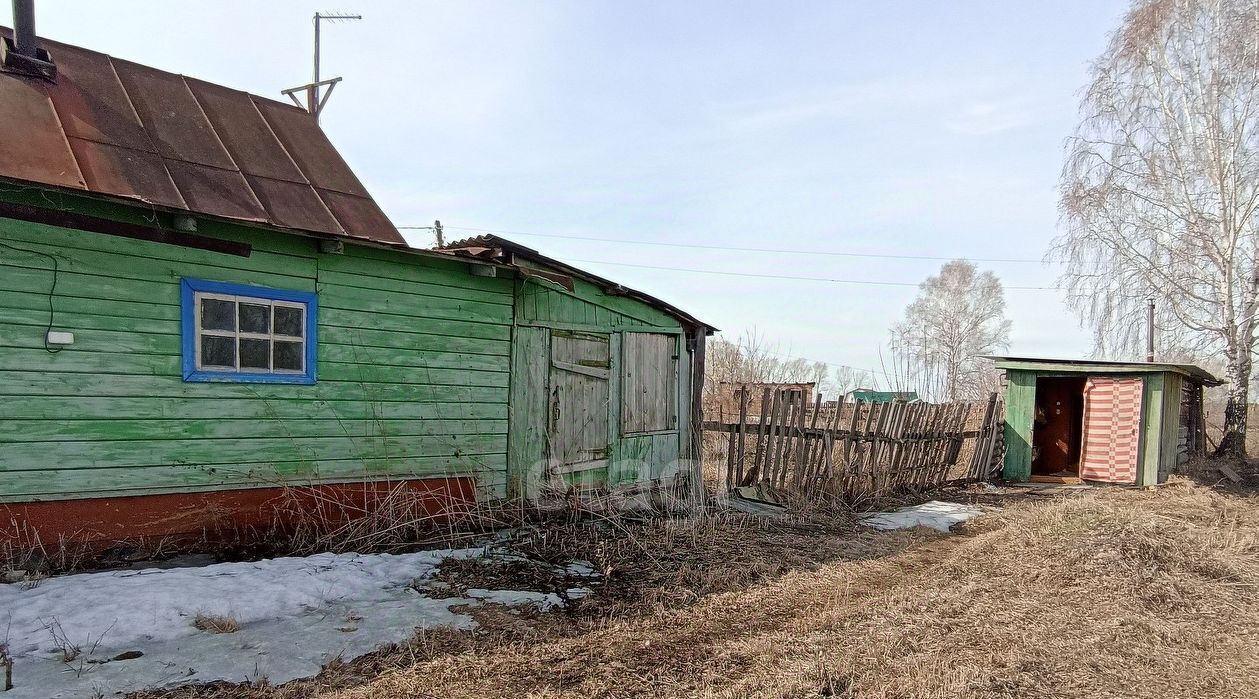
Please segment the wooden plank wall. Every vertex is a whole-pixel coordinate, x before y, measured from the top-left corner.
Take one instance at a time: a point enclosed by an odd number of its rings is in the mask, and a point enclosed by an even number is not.
[[[543,326],[552,328],[600,331],[612,331],[622,329],[666,329],[670,332],[680,332],[680,325],[677,319],[660,310],[634,299],[606,294],[592,284],[579,279],[572,279],[573,291],[532,278],[520,284],[516,302],[517,324]]]
[[[621,427],[624,434],[631,434],[675,430],[678,425],[678,361],[677,336],[657,333],[630,332],[623,334],[622,351]]]
[[[558,460],[561,467],[581,462],[602,461],[606,462],[610,448],[611,423],[609,417],[611,373],[611,339],[608,334],[567,331],[552,331],[551,336],[551,392],[556,403],[550,428],[552,457]]]
[[[55,329],[75,332],[75,344],[52,354],[43,345],[54,275],[50,258],[0,247],[0,501],[166,492],[285,483],[477,474],[483,488],[502,493],[506,478],[509,377],[513,313],[513,281],[469,275],[466,264],[347,245],[343,255],[319,255],[312,240],[202,221],[202,234],[250,243],[254,252],[247,258],[0,219],[0,241],[56,257]],[[317,384],[313,385],[186,383],[181,379],[179,283],[182,276],[319,292]]]
[[[671,478],[670,468],[678,464],[684,432],[679,423],[661,432],[645,435],[626,434],[622,426],[622,361],[626,338],[636,331],[663,335],[681,354],[685,353],[682,327],[677,319],[647,304],[628,298],[606,294],[582,280],[573,280],[573,291],[534,279],[519,281],[516,296],[517,338],[533,330],[548,335],[553,330],[611,333],[612,377],[608,409],[611,459],[608,468],[607,486],[613,488]],[[529,432],[545,424],[546,403],[539,404],[528,396],[537,389],[524,384],[528,371],[546,371],[534,365],[550,356],[533,347],[541,341],[529,341],[533,344],[517,342],[514,357],[516,367],[512,387],[511,466],[515,491],[528,491],[528,483],[523,481],[531,467],[545,460],[545,440],[530,438]],[[681,391],[690,389],[690,362],[678,361],[679,375],[669,396],[675,407],[681,404]],[[516,404],[527,406],[517,410]]]
[[[513,497],[536,497],[538,493],[527,490],[531,484],[538,484],[545,467],[549,387],[550,331],[544,328],[532,327],[516,327],[513,331],[512,378],[510,391],[509,485],[508,494]]]

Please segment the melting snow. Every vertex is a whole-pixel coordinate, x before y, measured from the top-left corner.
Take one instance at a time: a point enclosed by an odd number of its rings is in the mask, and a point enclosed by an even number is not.
[[[890,512],[861,514],[862,523],[868,526],[883,530],[905,529],[920,526],[925,526],[947,533],[956,524],[970,520],[980,515],[982,511],[979,507],[958,503],[939,501],[931,501],[918,505],[903,508]]]
[[[565,600],[553,593],[469,589],[467,596],[436,599],[419,594],[412,585],[433,575],[443,559],[483,556],[486,549],[473,548],[394,555],[330,554],[242,563],[225,563],[196,568],[153,569],[70,575],[45,579],[36,586],[0,585],[0,643],[7,643],[14,660],[14,691],[2,694],[5,699],[90,697],[179,684],[220,680],[236,682],[264,678],[276,683],[313,675],[334,658],[352,659],[386,644],[408,640],[418,628],[475,629],[476,621],[449,608],[493,602],[510,605],[533,604],[544,610],[564,605]],[[192,623],[198,614],[231,617],[241,624],[236,633],[214,634],[196,629]],[[61,646],[77,646],[78,656],[66,662]],[[110,660],[135,650],[144,655],[131,659]]]

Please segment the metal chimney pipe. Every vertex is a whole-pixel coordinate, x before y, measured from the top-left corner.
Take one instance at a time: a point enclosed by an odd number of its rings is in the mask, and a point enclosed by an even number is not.
[[[1147,298],[1147,354],[1146,361],[1150,363],[1154,362],[1155,358],[1154,317],[1155,303],[1153,296]]]
[[[37,58],[38,42],[36,35],[34,9],[34,0],[13,0],[12,4],[14,20],[14,52],[30,58]]]

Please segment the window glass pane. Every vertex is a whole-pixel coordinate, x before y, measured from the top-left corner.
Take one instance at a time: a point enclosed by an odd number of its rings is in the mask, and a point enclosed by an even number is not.
[[[201,338],[201,366],[206,367],[211,367],[235,369],[235,340],[231,337],[204,335]]]
[[[259,333],[265,334],[270,332],[270,306],[241,302],[239,306],[240,322],[240,332]]]
[[[275,306],[274,311],[274,334],[298,337],[303,337],[303,310],[299,308],[280,306]]]
[[[270,340],[240,338],[240,368],[245,369],[270,369]]]
[[[201,325],[202,329],[233,331],[236,327],[236,322],[235,302],[226,300],[209,298],[201,298]]]
[[[274,360],[273,364],[274,370],[286,370],[301,371],[303,367],[303,343],[295,342],[275,341],[273,351]]]

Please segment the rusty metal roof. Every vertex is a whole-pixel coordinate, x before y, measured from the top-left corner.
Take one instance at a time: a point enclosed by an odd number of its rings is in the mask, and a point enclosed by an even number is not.
[[[58,67],[56,84],[0,71],[0,177],[139,201],[155,207],[403,247],[407,244],[320,129],[312,115],[295,106],[115,58],[86,49],[41,39]],[[11,36],[10,29],[0,27],[0,34]]]
[[[607,293],[633,298],[665,312],[688,325],[704,329],[707,334],[713,334],[717,329],[664,300],[630,288],[542,254],[536,250],[493,234],[485,234],[448,243],[433,250],[446,254],[502,264],[516,266],[517,259],[539,263],[573,276],[583,279],[600,287]],[[545,274],[539,274],[537,270],[526,270],[540,276],[549,277]]]

